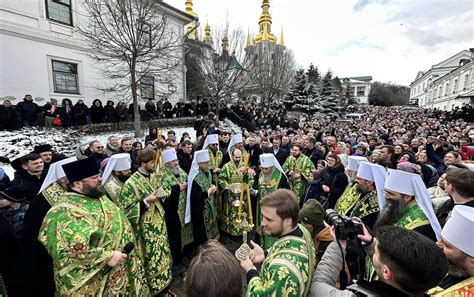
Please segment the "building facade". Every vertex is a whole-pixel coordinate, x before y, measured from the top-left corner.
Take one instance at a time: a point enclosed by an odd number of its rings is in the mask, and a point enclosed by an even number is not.
[[[32,0],[28,1],[4,1],[0,6],[0,43],[2,47],[0,54],[0,66],[2,70],[0,76],[0,97],[16,98],[13,104],[19,103],[25,94],[31,94],[40,105],[52,98],[59,99],[68,98],[75,102],[81,98],[88,106],[96,97],[103,101],[112,100],[116,102],[120,100],[129,101],[129,98],[121,98],[112,89],[104,91],[99,87],[108,83],[103,74],[103,66],[93,61],[87,54],[88,49],[76,29],[83,9],[79,0]],[[154,90],[148,93],[147,97],[154,96],[167,95],[172,102],[185,97],[185,73],[184,62],[173,70],[172,75],[174,79],[172,85],[162,85],[152,77],[144,81],[141,89]],[[193,20],[188,14],[162,2],[157,2],[168,17],[172,30],[184,39],[184,26]],[[184,57],[184,50],[177,45],[178,54]]]
[[[474,54],[474,49],[464,50],[449,58],[439,63],[434,65],[427,71],[419,71],[416,78],[410,85],[410,104],[416,105],[426,108],[436,108],[449,111],[457,107],[461,107],[465,104],[474,104],[474,82],[473,78],[474,66],[473,62]]]
[[[346,88],[349,87],[350,92],[352,96],[358,99],[359,104],[363,104],[368,105],[368,98],[371,90],[371,86],[372,76],[362,76],[360,77],[349,77],[341,79],[342,86]]]

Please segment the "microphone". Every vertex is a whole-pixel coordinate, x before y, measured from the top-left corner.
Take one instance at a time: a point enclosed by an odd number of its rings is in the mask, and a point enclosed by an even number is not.
[[[134,243],[132,242],[128,242],[123,248],[122,253],[129,255],[134,248]],[[103,269],[103,274],[106,274],[110,272],[113,267],[109,266],[108,266]]]

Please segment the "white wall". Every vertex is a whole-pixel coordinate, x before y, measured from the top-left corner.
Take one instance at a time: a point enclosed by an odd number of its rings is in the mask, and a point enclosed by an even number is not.
[[[14,104],[20,102],[25,94],[30,94],[34,97],[40,97],[46,100],[37,103],[42,106],[51,98],[62,99],[66,97],[72,99],[74,103],[79,99],[83,99],[89,106],[96,97],[104,102],[108,100],[118,101],[124,99],[115,93],[105,93],[96,87],[107,85],[107,81],[102,76],[101,66],[92,61],[84,52],[84,48],[70,26],[59,24],[46,19],[45,6],[44,0],[3,0],[0,4],[0,97],[13,96],[17,98]],[[55,93],[52,76],[51,59],[59,60],[78,64],[78,77],[80,94],[65,94]],[[184,84],[183,65],[179,65],[172,73],[173,82],[177,89],[175,93],[169,96],[171,102],[175,102],[184,97]],[[172,15],[169,19],[175,33],[179,36],[184,36],[183,22]],[[163,92],[168,93],[168,84],[161,84],[155,79],[156,96]],[[75,10],[80,9],[79,1],[72,0],[73,14],[73,23],[77,24],[77,14]],[[179,56],[182,50],[178,46]],[[184,64],[184,56],[182,60]]]

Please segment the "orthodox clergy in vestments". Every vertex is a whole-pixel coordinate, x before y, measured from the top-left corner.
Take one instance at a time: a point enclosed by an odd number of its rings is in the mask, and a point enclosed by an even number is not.
[[[190,201],[190,207],[186,209],[186,219],[191,219],[193,228],[193,235],[195,244],[198,246],[210,239],[219,239],[219,233],[217,221],[217,210],[215,197],[214,195],[218,187],[213,182],[209,167],[209,154],[208,150],[201,150],[194,153],[193,162],[188,178],[187,201]]]
[[[128,256],[121,252],[126,243],[136,243],[131,224],[118,207],[105,196],[97,163],[94,158],[87,158],[63,165],[63,169],[69,182],[70,190],[62,195],[59,200],[47,213],[39,233],[39,238],[53,260],[56,289],[56,296],[145,296],[150,295],[138,249],[133,249]],[[103,270],[109,266],[113,268],[107,273]]]
[[[171,193],[167,189],[161,178],[158,178],[157,174],[162,174],[161,170],[156,172],[157,163],[155,151],[149,150],[142,150],[137,157],[139,168],[124,184],[120,198],[120,206],[131,222],[137,238],[144,263],[146,278],[150,287],[151,294],[155,295],[166,291],[171,282],[172,276],[171,272],[172,260],[165,218],[165,212],[161,202]]]
[[[431,199],[420,175],[392,169],[388,169],[385,182],[384,191],[384,201],[379,201],[384,204],[379,205],[380,211],[378,218],[374,226],[375,231],[379,226],[390,225],[395,225],[407,229],[416,231],[435,241],[439,238],[441,231],[441,227],[434,212]],[[373,280],[376,275],[375,271],[371,265],[367,265],[365,280]]]
[[[348,165],[346,169],[346,174],[348,178],[349,183],[340,197],[336,202],[334,209],[339,215],[343,215],[348,216],[352,210],[356,202],[358,201],[360,194],[357,190],[356,176],[361,162],[368,162],[367,158],[359,156],[348,156]]]
[[[238,218],[238,212],[240,201],[240,193],[233,195],[232,190],[228,187],[231,185],[239,186],[238,188],[240,191],[244,176],[244,163],[242,160],[242,152],[238,149],[234,149],[232,155],[232,161],[230,161],[224,165],[219,175],[219,185],[224,190],[222,198],[222,209],[221,230],[233,236],[242,235],[242,231],[240,226],[237,222]],[[250,188],[253,184],[253,177],[255,173],[254,169],[248,168],[248,184]],[[247,195],[245,192],[245,195],[243,200],[242,211],[248,214]]]
[[[379,205],[384,205],[384,197],[383,190],[385,183],[386,172],[385,168],[377,164],[373,164],[368,162],[361,162],[356,173],[355,187],[357,194],[354,200],[350,199],[343,200],[344,197],[339,198],[336,205],[341,214],[350,217],[357,217],[361,219],[364,224],[370,228],[372,228],[376,221],[380,210]]]
[[[56,204],[60,201],[60,197],[67,189],[68,181],[61,165],[76,161],[76,157],[72,157],[55,162],[50,165],[47,175],[42,185],[39,193],[31,202],[24,218],[24,225],[19,253],[21,256],[19,257],[17,267],[20,271],[21,278],[18,287],[18,294],[22,296],[53,296],[55,291],[54,275],[53,268],[53,262],[47,251],[38,239],[39,230],[48,211]]]
[[[131,175],[131,159],[129,153],[119,153],[111,156],[106,166],[102,175],[102,183],[108,196],[112,199],[112,201],[118,205],[120,196],[124,183]]]
[[[437,243],[442,249],[449,262],[448,270],[448,274],[441,282],[438,286],[428,291],[428,296],[441,297],[456,297],[471,296],[474,291],[474,242],[473,237],[465,234],[471,233],[474,228],[474,208],[463,205],[456,205],[453,209],[450,217],[442,230],[440,239]]]
[[[299,145],[293,145],[291,150],[291,154],[284,163],[283,168],[288,177],[290,187],[295,193],[299,201],[303,197],[308,181],[307,181],[311,173],[315,168],[313,163],[309,157],[305,156],[302,152],[303,148]]]
[[[171,191],[169,197],[163,202],[163,206],[165,209],[165,216],[169,239],[170,247],[173,258],[174,265],[180,264],[182,261],[182,253],[184,246],[185,246],[193,242],[193,235],[191,222],[185,223],[185,217],[186,205],[190,203],[190,202],[186,200],[187,180],[187,173],[180,167],[178,158],[174,147],[163,151],[163,160],[166,167],[165,172],[162,178],[164,182]]]
[[[254,255],[253,261],[247,258],[241,262],[241,266],[247,273],[248,288],[246,296],[293,296],[297,297],[309,295],[311,282],[316,264],[315,249],[311,235],[307,229],[297,223],[299,208],[297,200],[293,192],[289,190],[281,189],[265,196],[261,202],[263,217],[263,231],[265,235],[278,238],[265,257],[264,249],[252,242]],[[254,264],[263,262],[259,274]]]
[[[260,166],[261,170],[258,181],[258,199],[256,209],[256,219],[257,233],[260,237],[260,244],[264,250],[268,250],[276,240],[275,238],[264,234],[262,228],[262,216],[260,202],[266,195],[275,191],[280,188],[289,189],[290,187],[283,169],[278,162],[275,156],[272,153],[260,154]]]
[[[220,219],[222,211],[221,190],[218,183],[218,177],[221,170],[223,158],[223,155],[219,148],[218,134],[211,134],[207,136],[202,149],[205,150],[207,149],[209,154],[209,169],[212,176],[212,182],[217,188],[216,193],[215,191],[214,196],[216,203],[216,207],[218,219]]]

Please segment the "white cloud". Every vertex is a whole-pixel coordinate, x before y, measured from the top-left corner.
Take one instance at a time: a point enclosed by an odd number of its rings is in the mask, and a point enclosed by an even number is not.
[[[330,67],[338,77],[372,75],[375,80],[395,82],[408,85],[414,78],[419,70],[426,70],[433,65],[460,51],[474,46],[474,29],[472,23],[474,16],[474,6],[470,0],[427,0],[419,1],[397,0],[272,0],[270,10],[273,19],[272,32],[279,38],[282,25],[284,30],[285,44],[294,51],[298,63],[305,68],[312,62],[324,72]],[[202,26],[208,21],[212,27],[223,26],[228,18],[231,27],[240,27],[255,34],[258,32],[258,19],[261,13],[260,0],[194,0],[194,9],[199,16]],[[168,0],[166,2],[184,10],[184,1]]]

